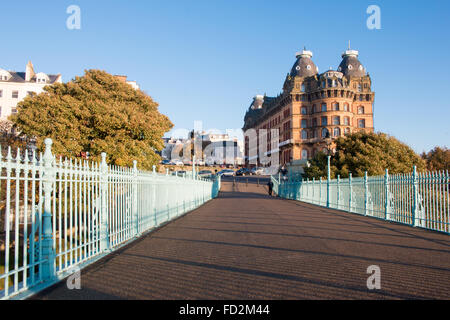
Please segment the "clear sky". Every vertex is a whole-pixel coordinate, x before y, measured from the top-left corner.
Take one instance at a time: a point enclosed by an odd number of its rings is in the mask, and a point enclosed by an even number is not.
[[[450,94],[450,1],[418,1],[396,0],[383,1],[347,0],[317,1],[199,0],[185,1],[64,0],[22,1],[3,0],[0,10],[1,32],[0,68],[23,72],[28,60],[32,60],[36,70],[48,73],[61,73],[65,82],[91,68],[104,70],[114,74],[123,74],[134,80],[160,104],[160,110],[170,117],[176,128],[192,128],[195,120],[201,120],[205,129],[214,128],[222,130],[242,127],[244,114],[255,94],[277,95],[281,91],[284,79],[295,61],[295,52],[305,46],[314,53],[313,60],[323,73],[331,66],[335,70],[350,39],[352,48],[360,51],[360,60],[371,75],[376,96],[375,109],[375,130],[390,133],[410,145],[418,152],[427,151],[437,145],[449,146]],[[366,25],[368,5],[377,4],[381,10],[381,30],[369,30]],[[74,4],[81,8],[81,30],[67,30],[67,7]]]

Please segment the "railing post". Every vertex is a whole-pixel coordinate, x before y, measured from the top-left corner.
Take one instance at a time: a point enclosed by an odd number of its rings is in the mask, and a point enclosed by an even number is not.
[[[330,206],[330,185],[331,175],[330,162],[331,156],[328,155],[327,158],[327,196],[326,205],[328,209]]]
[[[155,174],[156,174],[156,165],[153,165],[152,168],[152,173]]]
[[[53,238],[51,197],[54,185],[56,184],[56,179],[55,170],[53,167],[53,160],[54,160],[51,149],[52,143],[52,139],[46,138],[44,142],[45,144],[45,152],[43,158],[44,163],[43,178],[44,204],[43,223],[42,254],[42,259],[43,261],[41,265],[42,269],[42,279],[44,282],[52,280],[55,276],[55,261],[56,263],[55,249],[53,246]]]
[[[132,209],[133,209],[132,215],[133,219],[133,223],[135,227],[135,236],[139,234],[139,223],[137,206],[138,200],[138,194],[137,196],[138,189],[137,185],[138,175],[137,162],[135,159],[133,162],[133,183],[132,187],[133,197]]]
[[[352,173],[349,173],[349,212],[352,212]]]
[[[418,214],[418,181],[417,170],[417,166],[414,166],[413,169],[413,206],[412,219],[413,225],[416,227],[420,226],[420,218]]]
[[[108,182],[109,178],[108,173],[108,166],[106,162],[106,153],[101,153],[101,161],[100,168],[101,182],[100,186],[101,190],[101,208],[100,231],[100,251],[102,252],[106,251],[110,249],[109,227],[108,214],[107,202],[108,192]]]
[[[321,201],[322,199],[321,200],[322,194],[322,177],[320,177],[319,188],[319,205],[322,205]]]
[[[389,200],[389,192],[390,194],[389,187],[389,172],[387,168],[385,171],[385,182],[384,180],[385,188],[385,220],[390,220]]]
[[[338,175],[337,178],[337,209],[340,209],[340,175]]]
[[[368,175],[367,171],[365,171],[364,178],[364,215],[367,216],[368,214]]]

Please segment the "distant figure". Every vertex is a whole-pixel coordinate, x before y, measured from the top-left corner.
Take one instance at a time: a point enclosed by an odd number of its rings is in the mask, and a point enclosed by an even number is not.
[[[273,182],[270,180],[268,184],[268,192],[270,196],[272,196],[273,186]]]

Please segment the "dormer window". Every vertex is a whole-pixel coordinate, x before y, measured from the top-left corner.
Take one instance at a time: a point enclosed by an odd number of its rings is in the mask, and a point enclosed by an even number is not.
[[[44,73],[41,72],[41,73],[36,74],[36,83],[41,83],[39,84],[48,83],[49,81],[49,80],[48,76]]]

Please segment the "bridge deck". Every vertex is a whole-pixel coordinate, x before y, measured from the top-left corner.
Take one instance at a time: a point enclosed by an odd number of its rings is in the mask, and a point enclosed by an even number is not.
[[[32,298],[40,299],[343,299],[450,298],[450,237],[446,235],[296,202],[266,197],[266,188],[255,184],[233,186],[231,182],[224,182],[220,196],[202,207],[127,246],[83,270],[81,278],[82,290],[68,290],[64,281]],[[369,291],[366,286],[368,275],[366,271],[369,265],[378,265],[381,269],[381,290]]]

